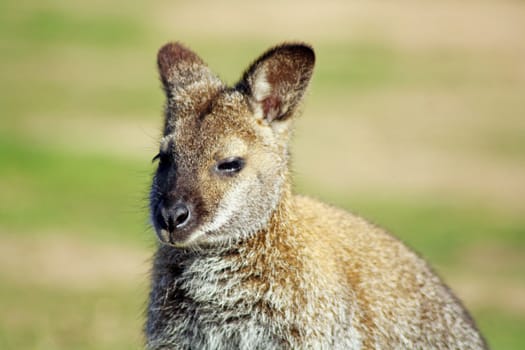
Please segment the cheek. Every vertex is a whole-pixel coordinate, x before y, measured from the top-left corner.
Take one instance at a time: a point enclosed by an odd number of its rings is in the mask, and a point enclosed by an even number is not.
[[[258,170],[252,173],[235,187],[233,192],[236,193],[236,197],[238,209],[234,216],[235,225],[241,232],[255,232],[265,227],[278,203],[280,196],[280,185],[279,177],[273,176],[265,171]]]
[[[253,171],[259,179],[269,186],[272,183],[282,176],[286,168],[287,162],[287,158],[285,153],[280,154],[279,150],[273,149],[265,149],[260,152],[254,154],[251,160]]]
[[[264,213],[272,210],[276,205],[276,203],[280,196],[280,191],[284,178],[283,169],[283,162],[281,159],[270,154],[266,154],[258,157],[253,160],[254,165],[249,174],[248,174],[250,185],[247,190],[247,196],[251,197],[252,206],[262,213]]]
[[[231,231],[242,231],[256,229],[265,223],[276,205],[279,197],[283,179],[281,161],[278,157],[272,157],[271,153],[253,153],[247,160],[246,167],[239,173],[232,177],[224,177],[218,176],[212,172],[201,173],[199,181],[201,194],[206,205],[206,215],[201,217],[201,223],[207,228],[214,228],[223,227],[226,223]]]
[[[274,153],[267,152],[259,156],[256,164],[258,165],[256,174],[258,187],[261,191],[259,195],[264,198],[266,210],[272,210],[276,206],[281,194],[281,190],[283,186],[283,183],[286,177],[287,161],[285,155],[281,156]]]
[[[217,211],[221,201],[225,194],[228,190],[229,186],[228,182],[216,177],[212,174],[204,174],[200,183],[200,191],[202,196],[202,200],[206,205],[207,209],[206,211],[208,215],[203,219],[207,220],[211,220]]]

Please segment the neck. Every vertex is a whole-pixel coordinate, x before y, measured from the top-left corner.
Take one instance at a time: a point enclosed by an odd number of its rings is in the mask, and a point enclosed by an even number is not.
[[[294,210],[293,209],[294,203],[290,185],[286,184],[283,188],[279,199],[275,208],[269,218],[267,223],[264,228],[259,231],[248,239],[240,243],[250,245],[256,242],[266,242],[269,244],[273,244],[292,237],[287,237],[293,232],[288,232],[294,228],[292,224],[295,221],[293,217]]]

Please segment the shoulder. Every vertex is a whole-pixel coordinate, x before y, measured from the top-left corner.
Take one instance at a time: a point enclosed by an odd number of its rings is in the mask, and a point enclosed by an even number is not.
[[[323,247],[330,252],[331,259],[335,259],[347,266],[358,264],[365,271],[369,266],[372,270],[382,265],[386,271],[391,271],[392,265],[398,265],[399,270],[412,269],[416,266],[420,269],[427,270],[426,264],[413,250],[409,248],[400,240],[379,226],[355,214],[308,197],[299,195],[294,197],[296,214],[301,220],[297,223],[303,235],[310,246],[315,245],[317,250]]]
[[[337,207],[303,195],[296,195],[294,198],[294,208],[298,217],[312,229],[322,229],[327,230],[336,235],[343,234],[347,238],[353,234],[357,235],[369,233],[387,235],[382,229],[356,214]]]

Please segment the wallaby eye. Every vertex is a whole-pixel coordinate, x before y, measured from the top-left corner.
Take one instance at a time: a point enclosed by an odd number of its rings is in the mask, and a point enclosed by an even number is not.
[[[217,171],[222,174],[228,175],[232,175],[242,170],[245,164],[245,160],[243,158],[239,157],[229,157],[218,162],[216,166],[216,171]]]

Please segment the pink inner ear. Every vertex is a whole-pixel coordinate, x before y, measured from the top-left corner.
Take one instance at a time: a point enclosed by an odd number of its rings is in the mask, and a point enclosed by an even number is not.
[[[274,95],[271,95],[267,97],[262,101],[263,113],[266,119],[270,122],[280,117],[280,113],[281,101],[278,97]]]

